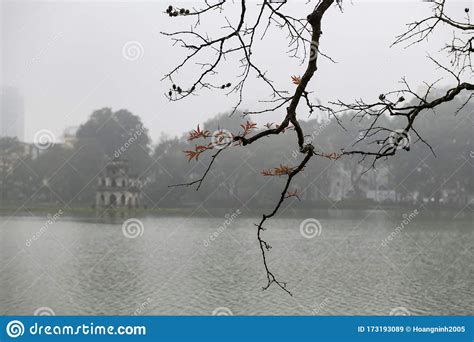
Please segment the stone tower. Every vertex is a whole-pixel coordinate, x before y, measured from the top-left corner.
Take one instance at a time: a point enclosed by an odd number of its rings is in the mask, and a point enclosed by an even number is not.
[[[129,168],[127,160],[115,159],[107,164],[101,175],[98,178],[96,197],[96,208],[137,208],[139,205],[139,180],[135,177],[129,175]]]

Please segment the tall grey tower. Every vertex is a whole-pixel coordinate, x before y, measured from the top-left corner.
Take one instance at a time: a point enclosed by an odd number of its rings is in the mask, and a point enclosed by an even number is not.
[[[17,88],[11,87],[2,87],[0,95],[0,137],[17,137],[20,141],[24,141],[24,107],[23,100]]]

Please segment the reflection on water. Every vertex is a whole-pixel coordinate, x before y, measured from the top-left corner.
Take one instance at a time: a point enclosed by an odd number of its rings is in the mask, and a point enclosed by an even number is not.
[[[394,308],[405,307],[411,314],[444,315],[470,315],[474,306],[473,226],[471,216],[453,219],[454,213],[434,217],[418,216],[398,230],[404,217],[398,212],[371,211],[367,212],[312,212],[304,217],[272,220],[264,234],[272,247],[267,260],[278,279],[286,281],[295,296],[291,297],[276,287],[262,291],[266,279],[256,238],[255,219],[239,215],[229,222],[222,214],[215,218],[177,217],[140,217],[144,231],[138,238],[127,238],[122,229],[123,217],[109,217],[107,222],[95,222],[61,217],[57,222],[43,229],[46,217],[1,219],[0,236],[0,314],[30,315],[39,307],[51,308],[58,315],[121,315],[148,314],[209,315],[217,308],[226,308],[239,315],[283,314],[288,315],[388,315]],[[321,224],[321,233],[313,238],[306,238],[300,234],[299,224],[308,217],[317,218]],[[27,246],[25,242],[36,234],[37,238]],[[380,244],[391,235],[392,239],[385,244]]]

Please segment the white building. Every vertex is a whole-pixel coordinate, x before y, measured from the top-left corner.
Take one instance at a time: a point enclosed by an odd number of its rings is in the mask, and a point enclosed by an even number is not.
[[[139,207],[139,182],[137,178],[133,177],[128,174],[129,171],[128,162],[124,160],[114,160],[108,164],[98,179],[96,195],[96,207],[109,208],[135,208]]]

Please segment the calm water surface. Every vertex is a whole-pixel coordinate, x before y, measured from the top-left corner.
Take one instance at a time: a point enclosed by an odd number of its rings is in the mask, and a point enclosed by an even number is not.
[[[95,222],[63,217],[40,234],[39,238],[27,246],[26,242],[45,225],[46,217],[0,217],[0,314],[30,315],[39,307],[49,307],[58,315],[209,315],[217,308],[225,307],[237,315],[281,314],[286,315],[388,315],[393,309],[404,307],[413,315],[471,315],[474,307],[474,232],[472,215],[451,213],[429,217],[420,214],[401,230],[397,230],[403,219],[401,212],[370,211],[354,212],[325,211],[312,213],[300,218],[284,218],[273,220],[264,235],[272,247],[268,259],[271,268],[281,280],[287,281],[293,297],[274,287],[262,292],[265,277],[254,224],[259,218],[240,216],[222,231],[217,228],[224,223],[224,215],[212,218],[180,217],[140,217],[144,227],[143,235],[133,239],[125,237],[122,231],[123,218],[110,222]],[[321,234],[312,238],[302,236],[299,229],[301,222],[311,216],[321,222]],[[393,238],[384,246],[380,243],[392,233]],[[215,231],[220,231],[213,241],[208,239]]]

